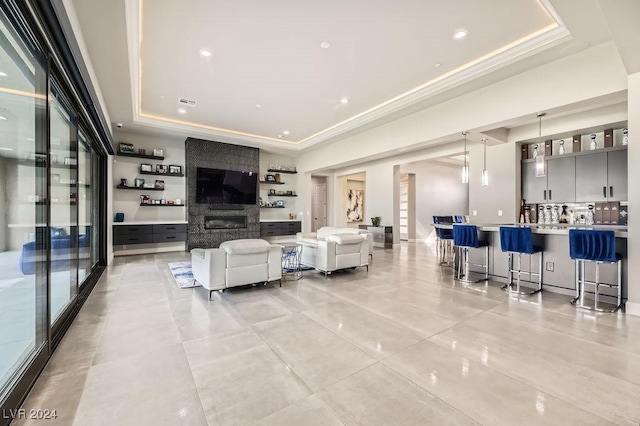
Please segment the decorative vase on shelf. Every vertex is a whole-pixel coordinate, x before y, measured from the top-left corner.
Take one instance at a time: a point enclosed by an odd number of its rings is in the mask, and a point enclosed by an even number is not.
[[[539,145],[535,144],[533,146],[533,159],[535,159],[538,155],[538,146]]]
[[[564,140],[560,140],[559,143],[559,155],[564,155],[565,153],[565,142]]]
[[[597,148],[597,135],[595,134],[591,134],[590,137],[591,140],[590,145],[590,150],[596,150]]]
[[[372,225],[373,227],[377,227],[380,226],[381,221],[381,217],[372,217],[371,219]]]
[[[624,146],[628,145],[628,129],[626,128],[624,128],[622,132],[623,132],[622,145]]]

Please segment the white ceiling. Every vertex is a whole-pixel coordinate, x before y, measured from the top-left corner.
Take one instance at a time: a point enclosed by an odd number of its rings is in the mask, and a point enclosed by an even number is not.
[[[374,0],[327,0],[312,4],[291,0],[180,0],[74,0],[74,7],[112,122],[122,122],[129,131],[194,136],[273,149],[299,150],[354,133],[433,102],[479,87],[492,79],[505,77],[611,39],[596,0],[404,0],[393,2]],[[185,107],[186,114],[178,113],[180,96],[197,101],[196,107]],[[453,40],[454,31],[465,28],[469,35],[462,41]],[[200,50],[209,49],[212,57],[202,57]],[[319,46],[324,40],[331,45],[327,50]],[[344,95],[350,100],[346,105],[339,103]]]

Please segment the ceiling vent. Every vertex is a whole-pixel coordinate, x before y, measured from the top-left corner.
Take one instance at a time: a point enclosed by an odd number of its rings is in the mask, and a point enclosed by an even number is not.
[[[185,98],[179,98],[178,102],[182,105],[191,107],[195,107],[197,103],[195,100],[193,100]]]

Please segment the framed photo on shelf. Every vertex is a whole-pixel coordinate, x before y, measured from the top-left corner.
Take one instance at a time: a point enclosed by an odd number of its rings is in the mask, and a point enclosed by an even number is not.
[[[164,180],[155,180],[155,188],[158,189],[163,189],[165,188],[165,184]]]
[[[135,153],[133,144],[122,142],[120,142],[119,145],[119,151],[125,153]]]
[[[275,189],[269,189],[269,195],[275,195],[276,193]]]
[[[276,178],[275,175],[270,174],[266,174],[265,176],[265,180],[268,182],[276,182]]]
[[[126,178],[121,178],[120,181],[120,186],[123,187],[128,187],[128,182]]]
[[[152,165],[150,164],[141,164],[140,166],[140,170],[143,172],[152,172],[153,170]]]
[[[169,174],[180,174],[182,173],[182,169],[181,166],[177,165],[169,165]]]
[[[162,157],[164,156],[163,151],[163,149],[154,149],[153,151],[153,155],[158,157]]]
[[[146,155],[146,150],[142,148],[141,148],[139,149],[138,150],[138,154],[142,155]]]
[[[140,188],[144,186],[145,180],[141,178],[136,178],[134,182],[135,186],[136,187]]]
[[[165,174],[168,173],[169,168],[167,165],[157,164],[156,167],[156,172]]]

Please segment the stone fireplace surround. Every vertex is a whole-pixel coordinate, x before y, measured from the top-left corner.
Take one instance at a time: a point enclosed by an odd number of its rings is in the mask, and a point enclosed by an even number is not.
[[[185,142],[186,195],[188,227],[187,244],[187,251],[196,248],[211,248],[218,247],[223,241],[245,238],[260,238],[260,214],[259,205],[225,206],[218,208],[212,206],[196,203],[196,171],[198,167],[242,171],[250,171],[259,173],[259,149],[193,138],[187,138]],[[244,228],[231,223],[242,219],[228,219],[233,217],[245,219]],[[217,227],[211,229],[212,224]]]

